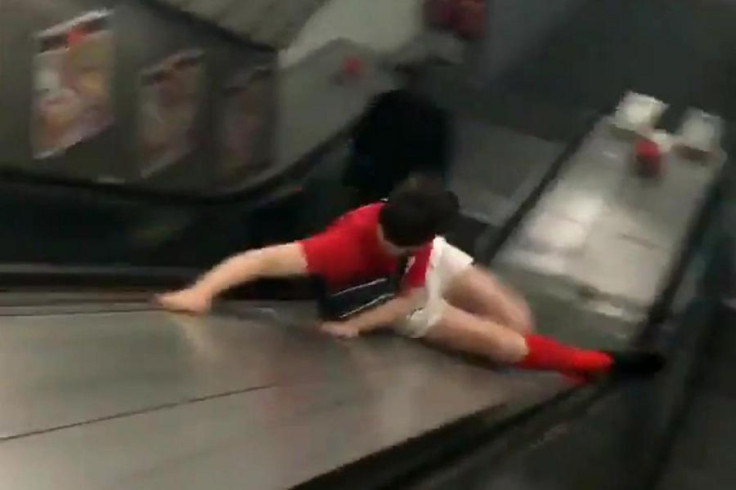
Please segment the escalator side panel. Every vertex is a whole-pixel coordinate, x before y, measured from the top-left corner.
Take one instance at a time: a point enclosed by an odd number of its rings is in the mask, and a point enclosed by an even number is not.
[[[548,295],[568,302],[571,308],[595,309],[608,316],[617,317],[634,328],[605,332],[612,340],[624,345],[635,340],[653,311],[671,300],[670,288],[678,279],[674,273],[688,257],[689,245],[697,224],[702,223],[722,178],[726,160],[725,155],[718,155],[705,166],[689,161],[674,152],[668,156],[666,173],[657,181],[649,181],[636,175],[631,166],[630,151],[631,143],[613,134],[607,118],[602,118],[564,169],[558,179],[541,198],[539,203],[500,251],[494,266],[499,273],[520,290],[536,296]],[[541,325],[542,331],[551,335],[556,335]]]
[[[91,490],[133,486],[138,489],[198,488],[229,489],[242,483],[252,490],[291,487],[471,416],[491,413],[510,404],[531,404],[554,396],[568,386],[559,375],[496,372],[400,338],[379,335],[351,345],[333,341],[307,327],[314,312],[307,306],[281,304],[233,305],[209,318],[190,318],[156,312],[146,312],[0,317],[0,355],[5,373],[12,373],[0,387],[0,467],[15,487],[43,490]],[[87,470],[77,471],[82,460]]]
[[[509,394],[493,388],[493,379],[499,376],[477,366],[466,366],[462,360],[440,355],[398,338],[379,337],[348,348],[327,338],[307,326],[315,322],[313,306],[278,303],[272,307],[249,308],[226,316],[198,319],[151,311],[43,316],[0,317],[0,349],[5,371],[14,373],[12,380],[0,386],[4,402],[0,414],[0,434],[5,438],[54,429],[190,401],[267,387],[328,383],[340,396],[362,396],[361,391],[370,392],[386,376],[420,382],[441,375],[448,396],[468,397],[474,392],[475,400],[465,408],[471,412],[501,401]]]

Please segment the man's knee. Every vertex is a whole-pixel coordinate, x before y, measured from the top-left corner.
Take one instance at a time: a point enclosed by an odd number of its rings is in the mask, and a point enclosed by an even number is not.
[[[533,315],[525,299],[519,294],[504,285],[488,271],[475,264],[456,276],[447,292],[448,299],[457,306],[493,320],[521,334],[527,334],[532,332],[534,328],[534,320]]]
[[[439,322],[428,331],[426,337],[431,342],[452,349],[480,355],[498,362],[515,362],[525,355],[526,349],[524,338],[519,333],[491,320],[458,309],[448,305]]]
[[[519,296],[513,295],[509,295],[506,300],[507,303],[504,321],[507,327],[521,334],[525,335],[533,333],[535,324],[534,316],[525,299]]]

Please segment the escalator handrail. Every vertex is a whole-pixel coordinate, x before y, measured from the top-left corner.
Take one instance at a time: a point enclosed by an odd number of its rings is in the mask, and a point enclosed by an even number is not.
[[[9,165],[0,166],[0,184],[12,184],[91,192],[110,197],[128,198],[163,204],[201,205],[224,204],[261,198],[276,190],[286,187],[290,179],[307,172],[314,164],[319,155],[335,144],[344,140],[351,130],[351,124],[315,147],[303,157],[297,161],[271,172],[266,172],[254,180],[246,183],[240,187],[234,187],[222,192],[207,193],[166,190],[157,190],[153,188],[127,182],[102,182],[64,176],[43,174]]]

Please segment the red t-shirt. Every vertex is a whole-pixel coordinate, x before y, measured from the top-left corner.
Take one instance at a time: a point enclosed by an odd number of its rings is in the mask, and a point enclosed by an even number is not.
[[[384,203],[376,203],[354,210],[340,217],[325,231],[301,242],[306,259],[309,273],[323,278],[331,289],[346,287],[392,275],[399,265],[398,258],[387,253],[382,246],[378,236],[379,214]],[[432,249],[432,242],[429,242],[410,257],[407,269],[402,282],[402,291],[423,287],[425,283],[426,274]]]

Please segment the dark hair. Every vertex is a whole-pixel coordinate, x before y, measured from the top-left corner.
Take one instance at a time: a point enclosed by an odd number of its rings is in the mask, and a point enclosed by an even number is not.
[[[380,211],[379,220],[385,239],[392,244],[401,247],[416,247],[428,242],[438,235],[446,233],[453,224],[459,213],[459,205],[457,197],[445,188],[439,179],[423,175],[414,175],[398,186],[390,195],[387,202]]]

